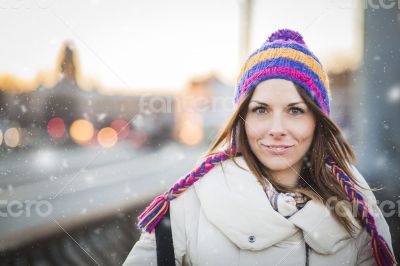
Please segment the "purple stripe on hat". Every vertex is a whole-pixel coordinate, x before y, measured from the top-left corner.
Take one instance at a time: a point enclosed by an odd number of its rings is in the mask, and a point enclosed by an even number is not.
[[[272,67],[274,68],[265,69],[255,72],[252,76],[247,79],[242,89],[243,93],[240,94],[237,102],[239,102],[249,89],[254,87],[267,78],[265,77],[272,78],[277,77],[288,80],[292,81],[299,84],[311,94],[316,102],[321,108],[325,114],[329,115],[329,108],[325,104],[322,96],[320,91],[317,87],[313,80],[307,75],[290,67]]]
[[[325,104],[329,110],[329,99],[326,87],[324,85],[317,74],[311,70],[308,66],[299,61],[294,60],[284,57],[279,57],[258,63],[246,72],[241,79],[238,84],[238,88],[237,92],[242,93],[243,85],[247,79],[253,75],[256,72],[262,69],[267,69],[267,68],[280,66],[281,67],[285,66],[289,66],[299,71],[303,72],[307,75],[311,77],[316,84],[320,91],[322,95],[323,100]],[[235,96],[238,98],[238,95]]]

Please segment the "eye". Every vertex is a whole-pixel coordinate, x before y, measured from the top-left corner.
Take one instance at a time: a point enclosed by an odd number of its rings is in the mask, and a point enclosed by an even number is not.
[[[252,111],[254,113],[261,114],[266,113],[266,108],[261,106],[259,106],[252,108],[251,112]]]
[[[293,107],[289,109],[289,113],[296,115],[299,115],[304,113],[305,111],[302,109],[298,107]]]

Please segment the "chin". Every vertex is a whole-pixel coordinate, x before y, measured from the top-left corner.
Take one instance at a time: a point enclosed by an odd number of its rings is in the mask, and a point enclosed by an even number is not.
[[[290,158],[282,157],[273,157],[271,158],[264,158],[261,160],[260,160],[266,168],[272,171],[281,171],[293,168],[296,168],[294,167],[297,161]]]
[[[274,160],[275,161],[268,160],[267,162],[263,162],[263,163],[269,170],[276,171],[280,171],[285,170],[291,167],[291,165],[287,163],[289,162],[284,161],[284,159],[280,159],[280,161]]]

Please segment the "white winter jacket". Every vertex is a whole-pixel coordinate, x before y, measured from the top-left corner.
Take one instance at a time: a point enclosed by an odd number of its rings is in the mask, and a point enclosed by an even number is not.
[[[243,157],[237,157],[236,161],[247,170],[239,169],[232,160],[223,161],[222,166],[215,167],[179,197],[170,203],[170,213],[176,265],[306,265],[306,242],[309,247],[309,265],[376,265],[371,251],[369,234],[361,227],[359,222],[352,218],[353,222],[357,227],[356,234],[351,236],[330,213],[328,207],[313,200],[308,201],[303,208],[287,219],[273,209],[267,196],[255,177],[248,169]],[[144,231],[129,254],[124,265],[157,265],[155,236],[154,231],[150,234]],[[387,224],[376,203],[376,199],[371,191],[361,190],[375,219],[378,230],[392,249],[390,232]],[[364,187],[369,187],[360,173],[353,167],[354,174]]]

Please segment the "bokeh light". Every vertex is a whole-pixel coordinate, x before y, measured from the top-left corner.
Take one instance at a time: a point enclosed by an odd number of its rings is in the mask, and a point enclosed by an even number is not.
[[[130,134],[130,130],[128,122],[122,119],[115,119],[111,124],[111,128],[112,128],[117,132],[118,138],[119,139],[127,139]]]
[[[179,133],[179,138],[182,143],[189,145],[194,145],[198,144],[202,141],[203,137],[203,132],[202,121],[200,117],[196,114],[191,114],[190,116],[186,117],[185,121],[183,124],[182,128]]]
[[[97,136],[97,140],[100,145],[104,147],[110,147],[114,146],[118,139],[117,133],[114,129],[110,127],[105,127],[107,128],[103,128],[98,132]]]
[[[1,130],[0,131],[0,146],[2,144],[3,138],[3,134]]]
[[[133,144],[135,148],[139,148],[144,146],[148,140],[148,136],[143,132],[139,130],[133,130],[131,134],[132,140],[133,140]]]
[[[54,138],[60,138],[64,135],[65,129],[65,124],[63,119],[58,117],[53,117],[55,118],[50,119],[47,126],[47,130],[49,135]]]
[[[92,138],[94,133],[94,129],[93,124],[89,121],[82,119],[78,119],[80,120],[75,120],[71,125],[70,130],[70,134],[73,141],[79,144],[85,144],[89,142]]]
[[[6,145],[13,148],[19,145],[20,141],[20,133],[18,129],[13,127],[6,130],[4,134],[4,141]]]

